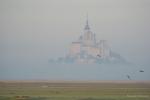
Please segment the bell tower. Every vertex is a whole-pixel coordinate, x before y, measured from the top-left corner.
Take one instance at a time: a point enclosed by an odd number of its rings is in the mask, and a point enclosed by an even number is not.
[[[91,31],[89,25],[88,16],[87,14],[86,24],[84,29],[83,40],[83,44],[86,46],[90,46],[95,45],[95,36]]]

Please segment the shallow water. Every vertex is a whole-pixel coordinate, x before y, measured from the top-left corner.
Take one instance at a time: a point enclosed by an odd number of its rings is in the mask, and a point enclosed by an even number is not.
[[[127,75],[129,75],[132,81],[133,80],[150,80],[150,68],[148,69],[147,67],[141,66],[137,66],[133,64],[67,64],[61,63],[63,64],[57,63],[49,63],[44,65],[30,66],[18,66],[6,67],[2,69],[0,75],[0,79],[16,79],[14,80],[21,79],[30,79],[55,80],[128,80]],[[141,69],[145,71],[143,72],[139,72]]]

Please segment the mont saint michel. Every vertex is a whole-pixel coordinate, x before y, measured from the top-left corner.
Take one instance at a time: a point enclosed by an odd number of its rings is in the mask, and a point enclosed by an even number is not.
[[[97,40],[96,38],[96,34],[92,32],[89,24],[88,18],[87,16],[86,23],[84,29],[84,31],[80,37],[79,35],[79,38],[75,41],[72,42],[70,46],[69,51],[66,55],[65,57],[60,57],[57,62],[75,63],[127,63],[123,57],[122,57],[118,54],[112,51],[107,40]]]
[[[80,36],[78,40],[74,42],[72,42],[70,49],[69,55],[68,56],[76,62],[80,62],[82,63],[86,62],[88,63],[95,62],[96,60],[96,58],[105,59],[110,58],[110,47],[108,45],[106,40],[102,40],[98,41],[96,39],[96,34],[93,33],[90,29],[89,22],[88,24],[88,20],[87,18],[86,24],[84,29],[84,33]]]

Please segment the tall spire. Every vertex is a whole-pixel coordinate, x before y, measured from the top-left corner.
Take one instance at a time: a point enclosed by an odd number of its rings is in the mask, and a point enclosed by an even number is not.
[[[86,21],[86,25],[88,25],[88,14],[87,12]]]
[[[86,18],[87,17],[86,21],[85,30],[90,30],[88,19],[88,12],[87,14]]]

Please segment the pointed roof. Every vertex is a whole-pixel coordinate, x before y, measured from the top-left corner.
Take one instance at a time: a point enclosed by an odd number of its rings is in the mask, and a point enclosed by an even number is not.
[[[86,25],[85,26],[85,30],[90,30],[88,19],[88,15],[87,13]]]

